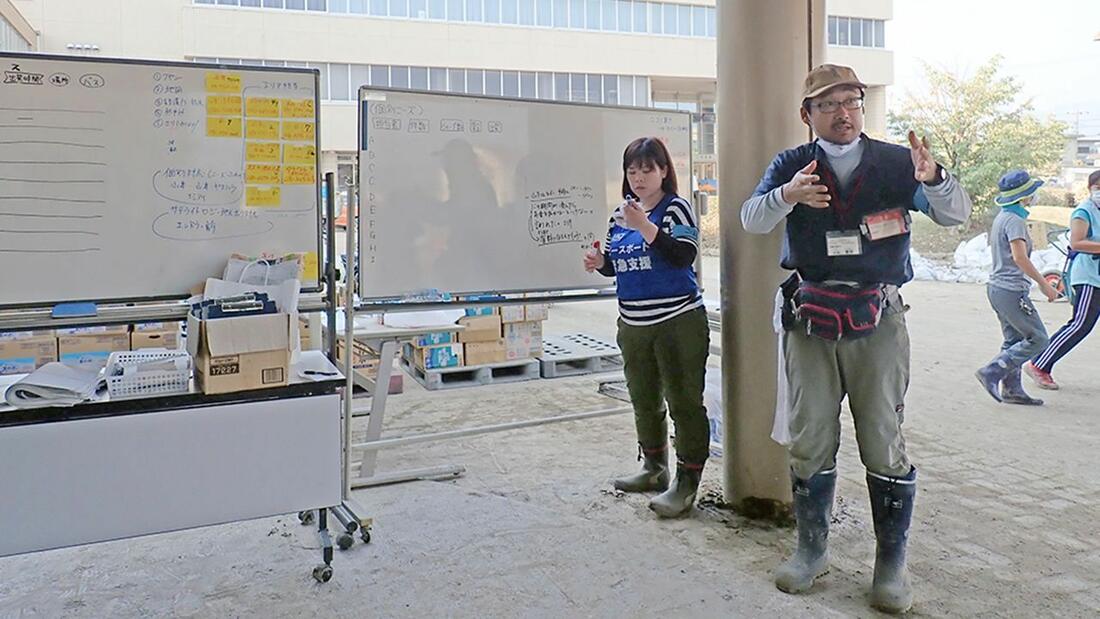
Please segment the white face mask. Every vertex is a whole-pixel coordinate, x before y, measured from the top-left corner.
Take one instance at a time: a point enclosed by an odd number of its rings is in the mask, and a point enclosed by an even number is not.
[[[857,137],[854,141],[848,144],[836,144],[819,138],[817,141],[818,145],[824,150],[827,156],[832,157],[840,157],[852,151],[859,145],[861,138]]]
[[[1100,189],[1096,189],[1091,192],[1090,196],[1092,201],[1098,205],[1100,205]]]

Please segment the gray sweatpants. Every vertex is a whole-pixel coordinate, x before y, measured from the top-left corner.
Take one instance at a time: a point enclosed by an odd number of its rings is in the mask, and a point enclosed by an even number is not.
[[[856,428],[856,438],[862,462],[868,471],[883,476],[904,478],[911,472],[901,428],[904,416],[904,400],[910,376],[910,344],[904,315],[905,307],[896,294],[886,309],[875,332],[868,337],[835,342],[827,341],[798,330],[784,332],[783,339],[790,411],[790,435],[789,456],[791,468],[797,477],[804,479],[835,466],[840,437],[840,404],[847,395]]]
[[[1002,361],[1011,369],[1019,368],[1024,363],[1044,350],[1049,341],[1046,329],[1034,305],[1030,299],[1027,291],[1008,290],[997,286],[987,285],[987,296],[1000,322],[1003,335],[1002,351],[996,360]]]

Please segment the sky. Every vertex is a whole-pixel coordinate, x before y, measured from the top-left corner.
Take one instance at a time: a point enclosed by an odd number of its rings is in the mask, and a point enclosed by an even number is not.
[[[895,84],[887,90],[891,102],[899,101],[906,91],[919,92],[924,84],[921,61],[969,75],[993,55],[1003,55],[1002,74],[1015,76],[1040,113],[1052,115],[1074,128],[1079,121],[1082,134],[1100,135],[1100,42],[1094,40],[1100,33],[1100,0],[894,0],[894,20],[887,24],[886,47],[895,51]]]

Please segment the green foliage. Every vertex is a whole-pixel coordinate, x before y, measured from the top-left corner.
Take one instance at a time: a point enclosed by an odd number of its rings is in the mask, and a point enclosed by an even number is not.
[[[1037,116],[1030,100],[1021,100],[1021,86],[1013,77],[1000,75],[1002,59],[997,55],[981,66],[969,77],[925,64],[924,69],[928,86],[925,92],[908,94],[897,111],[888,114],[888,128],[893,138],[901,141],[910,129],[931,140],[933,153],[937,161],[957,176],[974,201],[975,210],[972,222],[981,222],[985,211],[989,210],[997,193],[997,181],[1006,171],[1016,168],[1026,169],[1035,177],[1044,178],[1057,174],[1065,142],[1065,124],[1052,119],[1042,119]]]

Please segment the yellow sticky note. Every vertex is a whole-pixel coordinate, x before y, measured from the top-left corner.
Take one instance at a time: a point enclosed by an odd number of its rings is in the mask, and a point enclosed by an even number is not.
[[[282,180],[283,184],[314,184],[316,180],[315,166],[299,166],[289,165],[283,167]]]
[[[268,117],[277,118],[279,115],[279,99],[275,98],[251,97],[246,98],[246,115],[250,117]]]
[[[278,121],[269,121],[248,119],[246,122],[246,134],[249,139],[260,139],[279,140],[279,125]]]
[[[315,138],[314,127],[314,123],[310,122],[298,122],[286,121],[282,123],[282,139],[287,140],[304,140],[313,141]]]
[[[241,97],[228,95],[208,95],[206,99],[206,110],[208,115],[224,115],[229,116],[241,114]]]
[[[276,165],[252,163],[246,164],[246,183],[271,184],[278,184],[280,177],[280,166]]]
[[[268,207],[279,206],[281,203],[281,187],[251,186],[246,186],[246,206],[255,207]]]
[[[208,116],[206,120],[206,133],[207,137],[241,137],[242,123],[240,117],[218,117]]]
[[[271,142],[246,142],[246,161],[253,162],[267,162],[278,163],[280,146],[279,143]]]
[[[240,75],[228,73],[208,72],[205,77],[206,92],[229,93],[237,93],[241,92],[241,79]]]
[[[282,116],[285,118],[315,118],[314,99],[282,99]]]
[[[319,281],[319,260],[317,252],[306,252],[303,257],[302,276],[305,281]]]
[[[316,148],[312,145],[299,145],[287,144],[283,146],[283,162],[294,164],[316,164]]]

